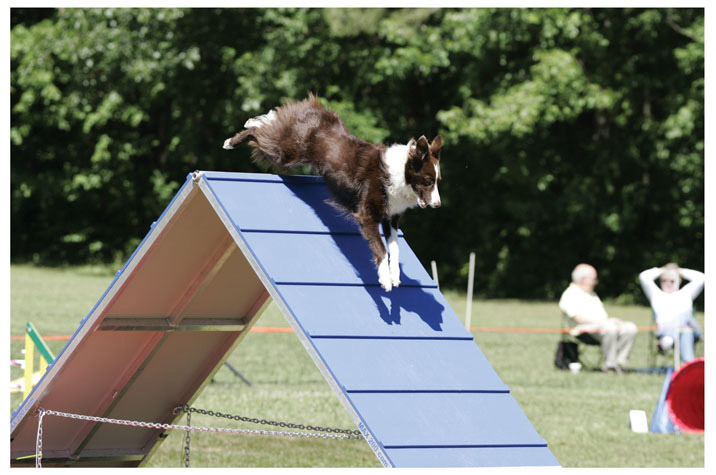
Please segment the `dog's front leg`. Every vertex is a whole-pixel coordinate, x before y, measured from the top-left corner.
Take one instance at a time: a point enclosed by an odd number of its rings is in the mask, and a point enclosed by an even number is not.
[[[401,284],[400,277],[399,253],[398,230],[398,222],[400,218],[400,215],[393,215],[390,220],[384,220],[382,224],[387,243],[388,243],[389,263],[389,268],[391,279],[391,283],[395,288]]]
[[[392,289],[392,282],[387,251],[381,239],[380,232],[379,223],[369,218],[360,220],[360,226],[362,234],[368,243],[374,257],[378,270],[378,279],[381,286],[388,292]]]

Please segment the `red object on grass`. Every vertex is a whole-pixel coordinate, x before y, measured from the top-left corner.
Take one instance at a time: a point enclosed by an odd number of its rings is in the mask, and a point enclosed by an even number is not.
[[[670,416],[675,425],[684,433],[704,432],[704,358],[700,357],[684,364],[673,374],[666,400],[667,408]]]

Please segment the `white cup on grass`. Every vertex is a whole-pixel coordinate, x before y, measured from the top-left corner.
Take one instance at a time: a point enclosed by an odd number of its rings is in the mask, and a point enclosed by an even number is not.
[[[569,363],[569,369],[573,375],[579,373],[582,367],[581,363],[577,362],[571,362],[573,363]]]

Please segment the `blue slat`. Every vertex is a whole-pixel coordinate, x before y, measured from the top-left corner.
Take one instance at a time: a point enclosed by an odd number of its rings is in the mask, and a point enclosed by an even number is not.
[[[405,338],[459,338],[472,340],[472,334],[467,331],[441,293],[436,288],[398,287],[387,293],[377,286],[367,287],[354,286],[342,287],[332,287],[328,292],[324,286],[298,285],[281,285],[277,287],[283,298],[299,321],[306,333],[312,336],[351,336]]]
[[[218,181],[231,181],[239,183],[252,182],[290,183],[326,183],[322,177],[307,175],[282,175],[258,173],[248,173],[213,171],[205,171],[203,174],[204,178],[211,182]]]
[[[419,447],[518,446],[534,445],[546,447],[546,442],[537,433],[512,396],[504,393],[349,393],[349,398],[356,409],[368,423],[375,436],[385,448],[398,447]]]
[[[342,235],[275,233],[252,232],[244,234],[245,239],[271,278],[278,283],[318,283],[329,284],[378,285],[377,269],[372,260],[372,255],[366,242],[361,235]],[[427,273],[404,239],[399,239],[402,282],[406,285],[436,286],[434,282]]]
[[[488,448],[431,448],[409,449],[387,449],[386,453],[397,467],[505,467],[528,466],[559,466],[558,462],[549,449],[545,447],[510,447]]]
[[[354,221],[329,204],[330,194],[325,184],[318,182],[302,182],[285,184],[281,182],[249,181],[236,186],[236,182],[230,181],[215,180],[210,183],[212,189],[223,205],[235,224],[243,230],[273,230],[303,232],[349,233],[357,234],[360,232]]]
[[[330,362],[330,369],[336,378],[348,392],[361,391],[496,391],[505,392],[509,391],[508,387],[502,382],[473,340],[406,340],[364,339],[313,339],[313,343],[325,361]]]

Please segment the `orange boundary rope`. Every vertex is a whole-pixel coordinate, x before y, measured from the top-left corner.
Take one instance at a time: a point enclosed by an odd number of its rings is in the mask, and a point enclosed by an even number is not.
[[[470,327],[470,331],[505,333],[570,333],[572,329],[556,328],[530,328],[508,327],[503,328],[499,327]],[[649,331],[658,330],[657,326],[653,325],[651,326],[646,326],[636,327],[640,331]],[[601,330],[583,330],[578,333],[595,333]]]
[[[530,328],[508,327],[494,327],[472,326],[469,331],[496,333],[533,333],[537,334],[544,333],[569,333],[571,329],[555,328]],[[250,329],[250,332],[263,333],[294,333],[293,329],[289,327],[265,327],[255,326]],[[46,336],[42,338],[47,341],[64,341],[69,340],[72,336],[55,335],[57,336]],[[657,329],[657,326],[653,325],[647,326],[636,327],[640,331],[652,331]],[[20,341],[24,340],[24,336],[10,336],[11,340],[16,341]],[[587,333],[591,331],[585,331],[581,333]]]

